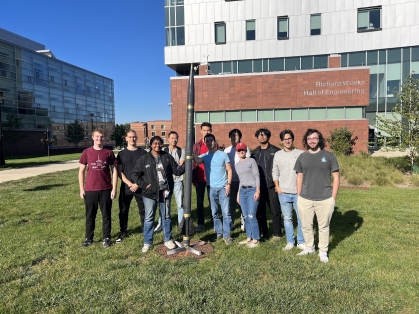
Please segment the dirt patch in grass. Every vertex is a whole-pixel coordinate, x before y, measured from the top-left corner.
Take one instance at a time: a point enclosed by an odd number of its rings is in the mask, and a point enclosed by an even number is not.
[[[214,251],[214,247],[210,243],[206,242],[206,243],[195,248],[197,250],[202,252],[202,255],[196,255],[186,250],[172,255],[168,255],[166,252],[170,250],[164,246],[164,244],[161,245],[157,247],[156,252],[163,257],[169,259],[177,259],[181,258],[188,257],[199,259],[207,257],[210,253]],[[190,243],[191,246],[196,244],[200,242],[201,241],[196,240],[192,240]]]

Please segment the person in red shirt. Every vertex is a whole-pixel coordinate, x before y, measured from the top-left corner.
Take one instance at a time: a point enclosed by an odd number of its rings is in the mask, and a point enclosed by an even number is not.
[[[80,165],[78,179],[79,179],[80,197],[84,199],[86,211],[86,239],[81,246],[87,247],[93,243],[96,215],[99,205],[102,215],[103,245],[105,248],[111,246],[111,215],[112,199],[116,197],[117,180],[118,176],[117,174],[116,159],[113,151],[103,148],[104,135],[102,130],[96,129],[93,133],[92,138],[95,145],[84,150],[79,161]],[[87,175],[85,181],[85,175],[87,169]]]

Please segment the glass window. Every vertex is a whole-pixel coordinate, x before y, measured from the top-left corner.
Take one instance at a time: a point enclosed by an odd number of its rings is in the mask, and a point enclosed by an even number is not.
[[[300,68],[300,57],[291,57],[289,58],[285,58],[285,70],[299,70]]]
[[[255,20],[249,20],[247,21],[246,22],[246,40],[255,40]]]
[[[306,57],[308,56],[304,57],[301,57],[301,69],[313,69],[313,57],[311,56]]]
[[[401,50],[400,48],[396,48],[394,49],[388,49],[388,58],[387,62],[390,63],[397,63],[401,62]]]
[[[376,50],[372,51],[367,51],[367,65],[369,66],[373,65],[377,65],[378,63],[378,51]]]
[[[326,109],[324,108],[312,108],[314,109],[309,109],[309,120],[325,120],[326,118]]]
[[[184,27],[177,27],[176,30],[176,45],[185,45],[185,38]]]
[[[314,56],[314,67],[315,69],[324,68],[328,68],[328,55],[321,55],[319,56]]]
[[[362,108],[348,108],[347,106],[346,111],[346,119],[362,119]]]
[[[196,112],[195,115],[195,123],[200,123],[207,122],[208,120],[208,113],[206,112]]]
[[[284,58],[272,58],[274,59],[269,59],[269,71],[283,71],[284,69]]]
[[[224,61],[226,62],[222,62],[222,67],[223,65],[222,72],[225,73],[230,73],[232,72],[232,68],[231,61]]]
[[[348,57],[347,53],[343,53],[342,55],[341,53],[341,67],[347,67],[347,57]]]
[[[225,122],[224,116],[224,112],[209,112],[209,119],[211,123],[224,122]]]
[[[242,111],[242,122],[256,122],[257,120],[256,115],[256,111],[254,110],[250,111]]]
[[[367,31],[377,30],[381,30],[381,6],[377,7],[363,8],[358,9],[358,17],[357,28],[358,32]]]
[[[419,61],[419,46],[415,46],[417,47],[412,47],[411,50],[412,50],[411,55],[411,60],[414,61]]]
[[[392,64],[388,64],[387,67],[387,96],[391,97],[394,96],[394,91],[399,91],[401,76],[401,64],[399,63],[394,63]]]
[[[176,6],[176,20],[175,25],[179,26],[183,26],[185,24],[184,21],[184,6]]]
[[[321,14],[312,14],[310,17],[310,29],[311,35],[320,35],[321,33]]]
[[[283,16],[285,17],[278,17],[277,20],[277,38],[280,39],[288,39],[289,35],[288,34],[288,24],[289,20],[288,16]]]
[[[273,110],[258,110],[257,114],[258,116],[258,121],[273,121],[274,113],[273,115]]]
[[[292,121],[301,120],[308,120],[308,109],[306,108],[302,108],[304,109],[291,109],[291,119]]]
[[[366,65],[366,53],[364,52],[352,52],[354,53],[349,53],[349,66],[362,66]]]
[[[211,64],[210,62],[210,66],[209,68],[211,72],[211,74],[218,74],[223,72],[222,69],[222,63],[220,62],[212,62]]]
[[[261,72],[263,71],[262,64],[262,59],[258,59],[260,60],[253,60],[253,72]]]
[[[218,44],[225,44],[226,42],[226,24],[223,22],[219,22],[215,23],[215,43]]]
[[[345,115],[344,108],[328,108],[327,111],[327,119],[330,120],[344,119],[345,117]]]
[[[226,122],[241,122],[241,116],[240,111],[228,111],[226,112],[225,113],[225,118]]]
[[[238,73],[251,73],[252,71],[252,60],[240,60],[242,61],[238,61]]]
[[[403,61],[409,61],[410,59],[410,47],[406,48],[403,48]]]

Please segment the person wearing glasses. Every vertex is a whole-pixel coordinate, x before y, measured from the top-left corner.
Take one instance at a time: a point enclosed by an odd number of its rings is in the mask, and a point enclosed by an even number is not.
[[[131,173],[135,166],[137,160],[147,153],[144,149],[137,147],[137,140],[138,138],[135,130],[129,129],[126,133],[125,139],[128,145],[126,149],[119,152],[117,156],[117,163],[118,176],[121,180],[119,199],[119,214],[120,232],[116,240],[116,243],[121,243],[127,235],[128,217],[131,202],[134,196],[138,207],[141,225],[143,228],[144,224],[144,218],[145,214],[144,203],[143,203],[141,190],[136,183],[132,182]]]
[[[297,255],[304,255],[313,254],[315,251],[313,229],[313,223],[314,215],[316,215],[318,224],[319,236],[319,240],[318,244],[320,261],[326,263],[329,261],[328,252],[330,225],[331,218],[333,213],[340,182],[339,166],[336,156],[331,152],[324,150],[326,142],[320,131],[313,129],[308,129],[303,138],[303,144],[307,151],[301,154],[297,159],[294,169],[297,173],[296,185],[298,198],[297,203],[302,225],[303,236],[304,236],[306,248]],[[331,176],[333,176],[333,183],[331,183]]]
[[[297,217],[298,224],[297,227],[297,248],[304,250],[305,248],[305,244],[303,234],[301,228],[301,223],[298,210],[297,201],[297,192],[296,181],[297,175],[294,169],[295,164],[298,157],[304,151],[294,148],[294,135],[292,131],[287,129],[278,134],[282,143],[283,149],[275,153],[273,164],[272,175],[275,186],[275,190],[278,194],[278,198],[280,203],[284,221],[284,226],[287,243],[283,250],[286,251],[293,249],[295,245],[295,241],[292,208],[294,207]]]
[[[275,190],[275,185],[273,181],[272,174],[273,161],[275,153],[281,149],[269,143],[271,133],[269,129],[265,128],[260,128],[255,132],[255,136],[261,145],[254,149],[251,157],[254,158],[258,165],[260,176],[260,199],[257,211],[257,216],[260,232],[265,239],[269,239],[269,236],[266,213],[266,205],[270,207],[273,233],[273,239],[277,240],[282,237],[281,218],[281,210],[277,194]]]

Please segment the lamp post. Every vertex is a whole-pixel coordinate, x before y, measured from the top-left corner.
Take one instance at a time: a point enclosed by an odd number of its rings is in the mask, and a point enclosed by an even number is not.
[[[2,130],[2,122],[1,109],[3,105],[3,92],[0,91],[0,165],[4,165],[6,164],[5,161],[3,149],[3,140],[2,135],[3,137]]]

